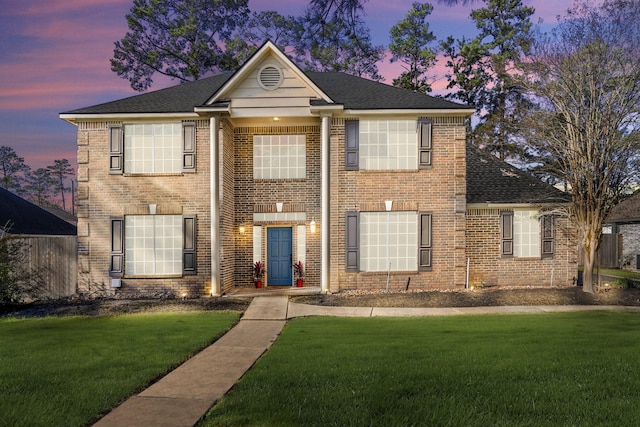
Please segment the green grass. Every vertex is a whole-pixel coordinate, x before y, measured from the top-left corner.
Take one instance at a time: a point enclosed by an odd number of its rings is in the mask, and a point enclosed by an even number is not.
[[[544,314],[495,315],[397,319],[307,318],[291,321],[273,346],[225,397],[208,414],[201,426],[538,426],[640,426],[640,355],[640,313],[603,311]]]
[[[0,319],[0,426],[84,426],[94,421],[124,399],[167,372],[213,341],[231,327],[239,317],[239,312],[194,312],[184,313],[113,316],[101,317],[69,317],[33,319]]]

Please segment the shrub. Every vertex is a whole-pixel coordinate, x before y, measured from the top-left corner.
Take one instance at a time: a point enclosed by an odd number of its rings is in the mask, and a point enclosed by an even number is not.
[[[35,299],[38,292],[43,289],[42,271],[31,268],[29,264],[29,245],[25,241],[10,235],[11,223],[9,222],[3,226],[0,226],[0,304],[13,304]]]

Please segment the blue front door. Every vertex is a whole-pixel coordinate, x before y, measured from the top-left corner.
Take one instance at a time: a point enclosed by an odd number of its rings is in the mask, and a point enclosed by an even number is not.
[[[267,244],[268,248],[267,259],[267,282],[269,286],[280,286],[284,285],[288,286],[292,286],[292,228],[282,227],[272,227],[267,229]]]

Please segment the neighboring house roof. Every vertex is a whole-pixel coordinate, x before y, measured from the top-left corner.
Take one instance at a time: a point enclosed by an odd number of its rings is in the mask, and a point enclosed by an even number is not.
[[[9,233],[13,235],[77,235],[77,228],[53,214],[3,188],[0,188],[0,226],[10,225]]]
[[[467,203],[516,204],[535,204],[566,203],[571,201],[570,195],[507,163],[500,160],[489,154],[484,153],[467,143],[466,158],[466,176],[467,190],[466,195]]]
[[[607,222],[640,222],[640,192],[636,192],[636,193],[627,198],[613,207],[607,219]]]
[[[334,101],[335,105],[342,105],[344,109],[363,110],[388,109],[410,109],[469,110],[468,106],[443,99],[392,86],[339,72],[309,72],[305,75]],[[232,77],[233,73],[225,73],[172,87],[101,104],[68,111],[60,114],[67,115],[90,114],[104,114],[163,113],[193,113],[195,108],[202,106]],[[332,105],[323,100],[311,100],[311,105]]]

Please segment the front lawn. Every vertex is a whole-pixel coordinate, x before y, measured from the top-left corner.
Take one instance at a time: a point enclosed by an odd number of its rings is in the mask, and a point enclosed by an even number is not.
[[[192,312],[186,313],[131,315],[96,317],[66,317],[31,319],[0,319],[0,426],[83,426],[95,421],[124,399],[172,369],[223,334],[239,319],[239,312]]]
[[[640,425],[640,355],[640,312],[601,311],[546,314],[462,316],[454,317],[385,319],[377,318],[304,318],[291,321],[273,346],[240,381],[208,414],[202,426],[485,426],[611,426]]]

